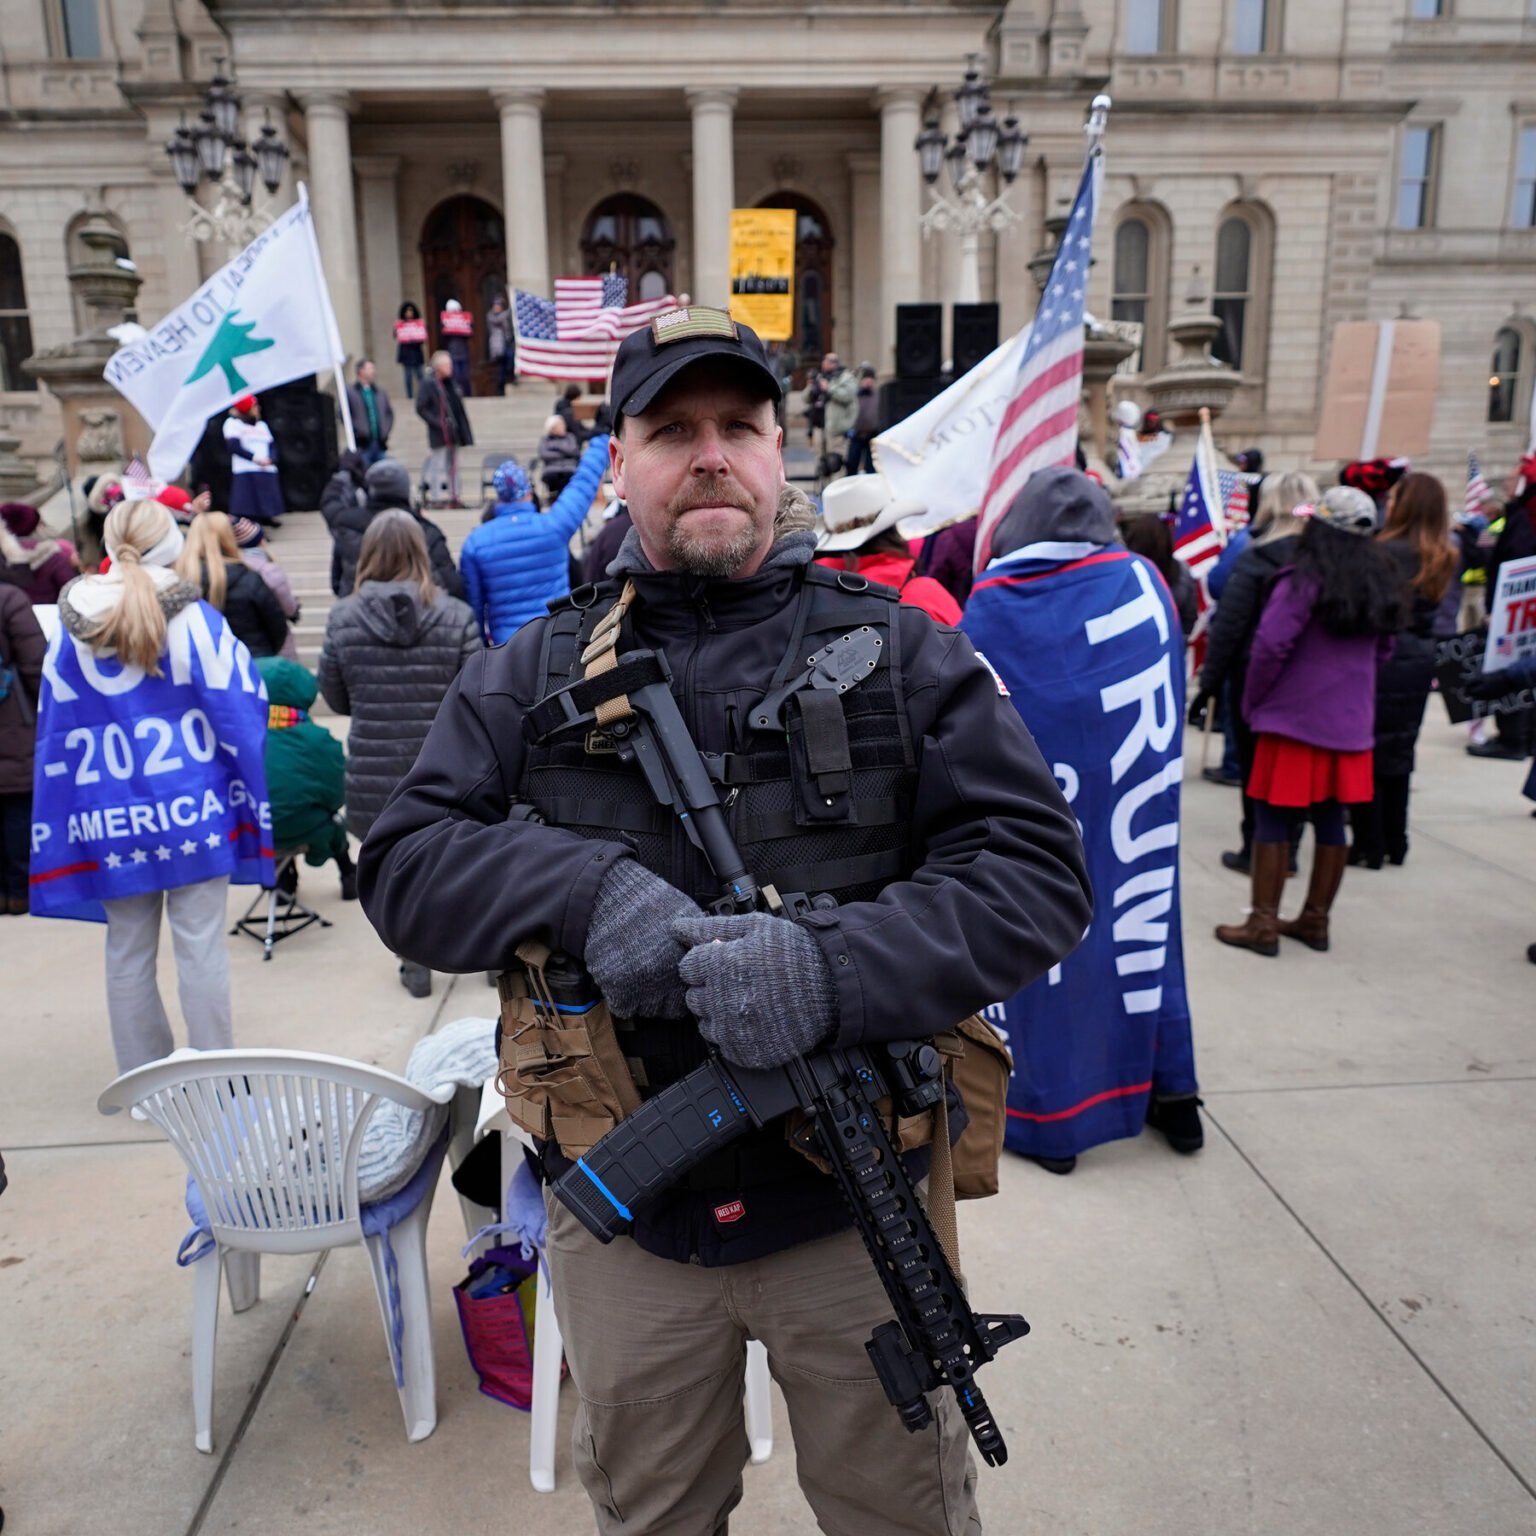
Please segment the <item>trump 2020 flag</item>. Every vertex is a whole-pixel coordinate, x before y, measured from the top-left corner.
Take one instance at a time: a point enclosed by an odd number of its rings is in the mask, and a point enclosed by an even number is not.
[[[154,476],[168,483],[181,473],[209,420],[239,398],[339,365],[342,350],[315,240],[306,189],[300,185],[298,201],[172,313],[111,356],[103,377],[125,396],[156,433],[147,457]]]
[[[1179,826],[1184,678],[1180,629],[1171,599],[1155,567],[1117,545],[1067,559],[1020,556],[991,564],[972,590],[961,627],[1003,679],[1080,823],[1095,900],[1094,918],[1081,944],[1065,961],[988,1016],[1004,1030],[1015,1059],[1007,1112],[1006,1145],[1024,1154],[1066,1159],[1104,1141],[1137,1135],[1145,1122],[1149,1095],[1191,1095],[1197,1088],[1183,963],[1179,903]]]
[[[47,650],[38,716],[30,871],[30,911],[39,916],[105,921],[102,901],[174,888],[225,875],[236,885],[273,883],[271,820],[263,766],[268,710],[264,685],[248,652],[215,609],[201,601],[179,612],[169,624],[165,675],[159,677],[95,653],[60,626]]]

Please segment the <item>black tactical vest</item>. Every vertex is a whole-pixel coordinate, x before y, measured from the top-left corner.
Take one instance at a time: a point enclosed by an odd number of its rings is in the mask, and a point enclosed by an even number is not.
[[[805,671],[808,659],[829,642],[866,625],[880,641],[875,668],[847,691],[801,689],[790,697],[777,730],[754,729],[749,707],[727,727],[730,740],[701,739],[686,696],[679,705],[717,781],[734,836],[758,885],[843,903],[873,899],[889,882],[909,876],[914,866],[910,824],[915,785],[915,759],[902,691],[898,594],[854,574],[810,565],[794,603],[790,643],[772,679],[754,680],[753,705]],[[673,811],[657,805],[639,769],[620,761],[609,738],[599,731],[573,730],[528,747],[519,795],[548,822],[584,836],[626,842],[641,863],[709,907],[722,892]],[[583,677],[582,650],[620,590],[610,581],[579,589],[551,614],[543,643],[541,699]],[[624,1044],[645,1098],[704,1060],[702,1041],[675,1024],[638,1022]],[[792,1152],[784,1169],[809,1167]],[[627,634],[620,639],[620,654],[637,647]]]

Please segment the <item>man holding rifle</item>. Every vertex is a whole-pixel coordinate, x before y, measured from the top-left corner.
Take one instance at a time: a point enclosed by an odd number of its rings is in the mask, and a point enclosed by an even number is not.
[[[696,307],[665,314],[621,345],[611,382],[613,479],[635,522],[609,578],[465,666],[417,761],[361,851],[360,896],[381,937],[401,954],[437,970],[518,970],[537,944],[584,965],[614,1018],[631,1105],[676,1082],[715,1053],[739,1068],[773,1069],[819,1049],[868,1047],[935,1034],[1042,975],[1078,942],[1092,911],[1076,824],[1024,726],[967,640],[853,574],[815,568],[813,535],[775,530],[782,475],[779,387],[756,335],[721,312]],[[979,1531],[964,1425],[948,1393],[933,1394],[934,1424],[910,1437],[887,1401],[864,1344],[892,1310],[837,1187],[772,1122],[721,1148],[634,1217],[633,1234],[603,1246],[560,1204],[551,1204],[550,1256],[566,1349],[581,1398],[574,1455],[601,1533],[721,1533],[742,1492],[744,1343],[761,1338],[791,1414],[800,1483],[823,1531],[929,1534]],[[597,697],[609,638],[617,677],[646,682],[632,656],[660,657],[683,719],[717,786],[735,842],[758,885],[800,898],[783,911],[711,915],[721,886],[683,817],[658,803],[611,708],[579,731],[552,727],[550,709],[561,689]],[[543,1143],[548,1176],[564,1173],[613,1111],[586,1100],[553,1104],[555,1123],[577,1128]],[[805,686],[807,660],[852,634],[859,662],[842,681]],[[921,1151],[903,1159],[915,1179],[927,1170]]]

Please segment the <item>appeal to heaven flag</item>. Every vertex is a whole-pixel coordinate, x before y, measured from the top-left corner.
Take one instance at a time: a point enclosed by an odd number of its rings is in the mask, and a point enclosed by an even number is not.
[[[986,490],[991,444],[1010,399],[1030,332],[1029,325],[916,412],[873,439],[875,464],[901,503],[916,510],[900,526],[905,537],[917,538],[976,515]]]
[[[104,378],[125,396],[156,433],[147,456],[155,477],[168,482],[181,473],[209,420],[241,397],[337,366],[343,353],[321,267],[306,190],[301,184],[298,201],[159,324],[115,353],[104,368]]]

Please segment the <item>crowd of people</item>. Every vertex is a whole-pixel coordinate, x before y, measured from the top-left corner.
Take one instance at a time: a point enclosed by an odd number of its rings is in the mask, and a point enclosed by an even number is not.
[[[1327,490],[1303,470],[1256,475],[1256,509],[1202,582],[1177,558],[1170,515],[1120,513],[1098,477],[1065,465],[1032,475],[977,557],[975,521],[913,539],[912,513],[867,466],[875,381],[825,358],[806,398],[848,450],[817,504],[782,479],[781,382],[757,338],[721,318],[677,345],[637,332],[613,371],[613,411],[588,424],[562,391],[538,441],[543,498],[526,463],[508,457],[457,558],[388,448],[394,410],[369,361],[348,391],[357,440],[323,491],[333,598],[315,673],[297,662],[295,591],[268,543],[278,451],[253,399],[237,401],[225,431],[238,463],[227,511],[180,493],[101,489],[100,560],[46,531],[33,507],[0,506],[0,911],[104,921],[108,1021],[121,1070],[164,1056],[176,1044],[155,967],[161,925],[169,924],[188,1043],[206,1050],[234,1042],[226,916],[231,883],[297,891],[299,863],[337,866],[343,900],[360,900],[414,998],[431,995],[433,972],[505,968],[524,939],[580,955],[612,1009],[636,1024],[633,1052],[653,1090],[701,1061],[705,1040],[736,1064],[766,1070],[825,1041],[876,1043],[934,1010],[982,1008],[1013,1049],[1005,1143],[1049,1173],[1067,1176],[1093,1147],[1149,1129],[1182,1156],[1204,1145],[1179,903],[1184,724],[1221,730],[1228,753],[1205,777],[1240,788],[1239,842],[1221,861],[1251,884],[1245,919],[1215,928],[1221,945],[1271,959],[1293,943],[1324,954],[1344,874],[1402,867],[1409,857],[1410,788],[1440,641],[1477,622],[1503,563],[1536,550],[1536,458],[1522,464],[1503,507],[1451,509],[1442,481],[1401,462],[1346,465]],[[664,650],[752,862],[811,900],[802,923],[708,914],[711,876],[603,732],[541,734],[534,707],[561,685],[592,686],[603,626]],[[846,1236],[844,1217],[782,1139],[760,1142],[647,1217],[622,1283],[667,1289],[690,1264],[778,1263],[811,1236]],[[593,1443],[635,1487],[655,1471],[613,1450],[624,1421],[595,1293],[572,1346]],[[453,448],[469,438],[460,357],[441,351],[413,392],[457,501]],[[856,631],[876,637],[867,662],[832,689],[802,688],[772,731],[748,724],[753,705]],[[915,1497],[962,1498],[955,1425],[947,1424]],[[1497,736],[1468,738],[1475,757],[1526,755],[1528,710],[1500,713]],[[551,1232],[557,1278],[596,1262],[572,1223]],[[1490,699],[1536,684],[1536,658],[1468,685]],[[1314,833],[1304,895],[1284,916],[1308,825]],[[348,721],[345,743],[313,717],[318,700]],[[899,1495],[867,1485],[848,1497],[866,1512]],[[731,1455],[695,1482],[729,1494]],[[826,1409],[811,1387],[795,1411],[807,1425]]]

